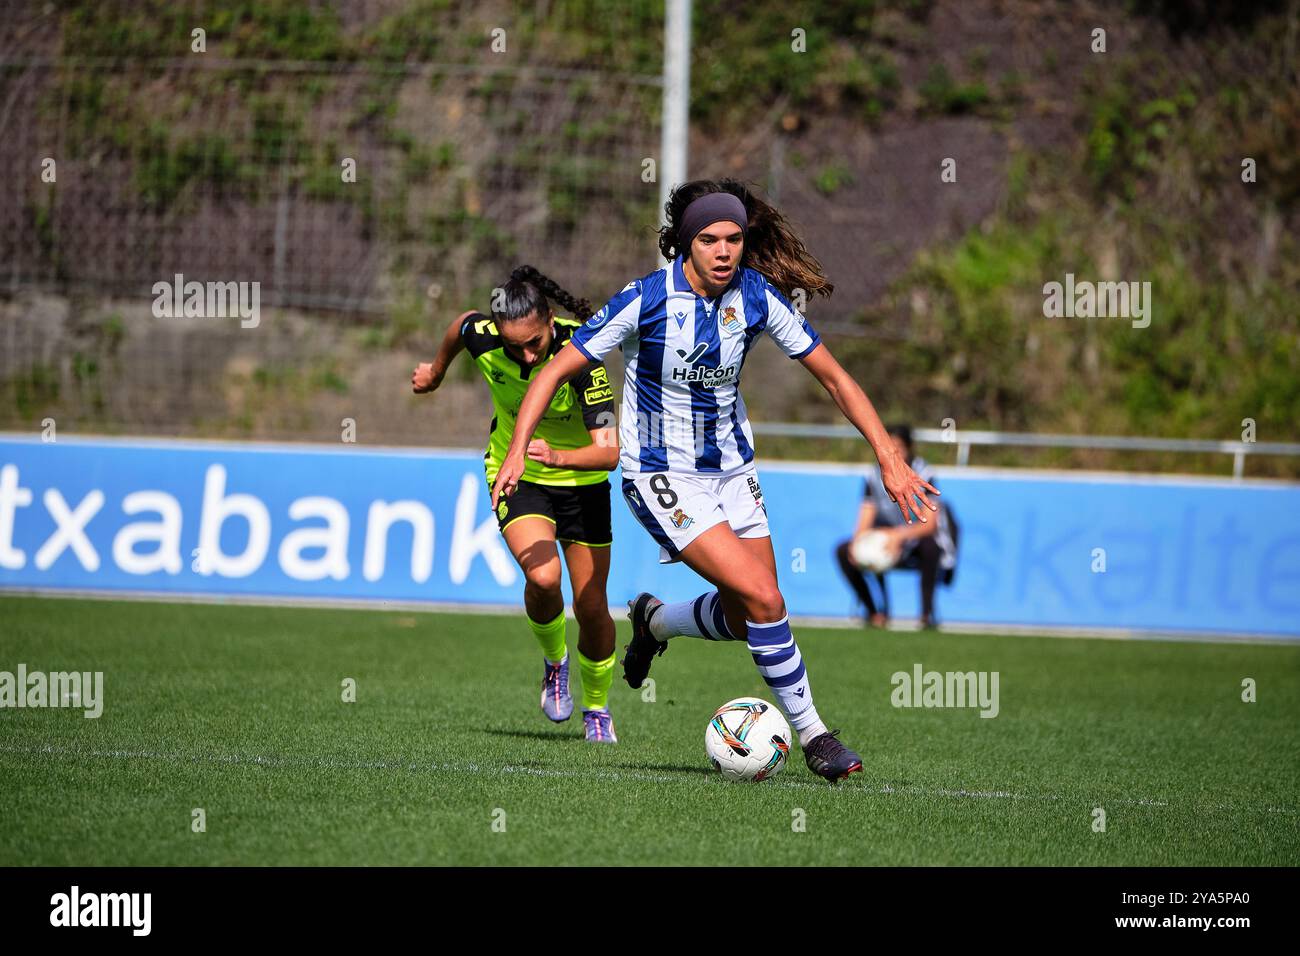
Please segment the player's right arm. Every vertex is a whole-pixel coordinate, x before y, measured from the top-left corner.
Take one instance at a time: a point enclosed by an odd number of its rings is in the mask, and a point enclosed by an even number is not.
[[[510,447],[498,471],[492,490],[492,504],[495,509],[501,497],[513,494],[524,471],[527,450],[534,433],[560,386],[581,372],[602,362],[606,356],[637,330],[640,313],[641,283],[637,280],[630,283],[576,331],[560,351],[543,366],[530,383],[518,413]]]
[[[492,490],[492,506],[495,511],[500,497],[513,494],[524,471],[526,455],[532,436],[559,388],[566,382],[594,364],[571,342],[562,347],[536,374],[529,386],[519,409],[509,449],[498,471]]]
[[[546,440],[534,438],[527,447],[527,457],[545,466],[575,470],[610,471],[617,466],[619,455],[617,432],[613,426],[615,421],[613,394],[604,365],[598,365],[576,375],[571,381],[591,441],[588,445],[564,450],[552,448]]]
[[[467,318],[477,314],[473,309],[460,314],[448,327],[432,362],[418,364],[411,378],[413,392],[420,394],[434,391],[439,387],[451,362],[464,347],[462,332],[463,325]]]

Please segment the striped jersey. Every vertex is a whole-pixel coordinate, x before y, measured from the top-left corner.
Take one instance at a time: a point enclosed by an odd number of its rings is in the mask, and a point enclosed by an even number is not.
[[[695,293],[684,275],[682,256],[659,270],[632,282],[572,334],[571,341],[591,361],[600,362],[619,345],[623,350],[625,373],[620,422],[620,464],[624,474],[667,472],[725,477],[746,467],[754,458],[753,434],[739,386],[742,364],[759,335],[767,333],[790,358],[803,358],[821,342],[818,335],[762,273],[746,267],[739,268],[728,287],[713,300]]]

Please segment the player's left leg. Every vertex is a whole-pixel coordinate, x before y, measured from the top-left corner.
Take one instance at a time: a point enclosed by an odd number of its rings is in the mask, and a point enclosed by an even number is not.
[[[582,687],[582,705],[586,740],[596,743],[617,743],[608,701],[615,664],[615,627],[609,612],[607,587],[612,541],[612,536],[608,481],[596,485],[552,489],[552,495],[557,521],[557,535],[563,549],[573,593],[573,610],[579,626],[578,658]]]
[[[609,692],[615,668],[615,627],[609,612],[607,592],[607,581],[610,562],[610,546],[597,547],[566,541],[563,545],[565,558],[574,593],[573,608],[579,626],[578,657],[582,688],[581,700],[587,741],[617,743],[608,704]]]
[[[729,535],[703,535],[681,552],[685,562],[719,589],[677,605],[648,606],[642,595],[633,606],[634,630],[640,615],[655,638],[662,641],[683,634],[710,636],[711,629],[719,639],[745,640],[761,675],[797,732],[810,770],[832,781],[862,769],[860,757],[837,740],[838,731],[830,731],[822,721],[813,702],[811,686],[781,598],[777,608],[763,608],[767,613],[759,616],[751,591],[755,582],[768,581],[773,592],[777,588],[777,569],[762,493],[753,469],[719,481],[718,502],[726,516]],[[706,608],[713,610],[706,618],[700,611]]]
[[[682,549],[682,561],[719,589],[728,617],[737,606],[743,619],[730,625],[738,633],[743,625],[747,646],[761,675],[797,734],[810,770],[834,782],[862,769],[862,759],[837,739],[838,731],[829,731],[819,716],[806,667],[789,624],[785,603],[777,584],[770,538],[740,539],[728,524],[716,525]]]

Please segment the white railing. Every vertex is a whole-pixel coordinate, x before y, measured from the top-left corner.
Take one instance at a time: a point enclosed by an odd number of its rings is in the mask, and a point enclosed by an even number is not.
[[[1188,453],[1217,453],[1233,456],[1233,479],[1242,479],[1246,455],[1300,456],[1300,443],[1227,441],[1111,436],[1100,436],[979,431],[955,429],[913,428],[914,442],[955,445],[957,466],[969,465],[971,446],[1021,446],[1037,448],[1067,448]],[[756,434],[804,438],[848,439],[861,438],[856,429],[848,424],[756,423],[751,424]]]

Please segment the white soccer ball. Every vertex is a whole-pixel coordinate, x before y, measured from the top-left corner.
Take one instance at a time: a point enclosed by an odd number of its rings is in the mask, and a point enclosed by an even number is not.
[[[785,719],[776,707],[761,699],[742,697],[730,701],[718,708],[705,730],[706,752],[714,767],[728,780],[743,781],[760,781],[776,775],[785,765],[791,746],[791,731]]]
[[[897,555],[890,546],[888,535],[881,531],[867,531],[855,538],[850,547],[850,557],[860,568],[876,573],[882,573],[893,567],[897,559]]]

